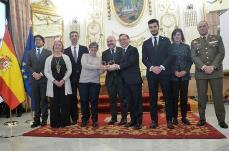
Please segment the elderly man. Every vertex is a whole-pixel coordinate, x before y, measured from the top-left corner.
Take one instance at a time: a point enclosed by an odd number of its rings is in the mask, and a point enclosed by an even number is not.
[[[117,95],[118,95],[120,99],[120,103],[121,115],[122,117],[120,122],[119,125],[123,125],[127,123],[127,103],[125,99],[124,100],[123,87],[123,82],[119,71],[115,70],[114,70],[110,68],[110,69],[107,70],[105,84],[107,88],[109,97],[110,105],[111,119],[108,124],[111,125],[115,124],[117,121]],[[102,59],[103,63],[108,65],[119,64],[123,55],[122,48],[116,46],[116,40],[114,36],[108,36],[107,41],[107,45],[108,49],[103,52],[102,55]]]
[[[192,58],[194,62],[196,67],[195,74],[196,81],[198,94],[198,108],[199,112],[200,120],[197,124],[199,126],[203,126],[206,124],[205,109],[206,109],[207,97],[208,83],[210,84],[213,96],[213,99],[215,110],[219,125],[222,128],[228,128],[228,126],[225,122],[225,108],[223,102],[222,87],[223,89],[223,69],[222,62],[224,58],[225,52],[224,45],[220,36],[212,35],[208,34],[208,29],[209,29],[207,21],[202,21],[197,24],[197,29],[200,35],[200,37],[192,41],[191,46],[192,54]]]

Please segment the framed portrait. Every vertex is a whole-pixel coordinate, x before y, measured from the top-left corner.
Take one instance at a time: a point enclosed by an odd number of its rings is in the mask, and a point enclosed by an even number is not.
[[[145,0],[111,0],[111,4],[115,15],[120,23],[126,26],[134,26],[140,19],[141,18],[144,11],[145,5]]]

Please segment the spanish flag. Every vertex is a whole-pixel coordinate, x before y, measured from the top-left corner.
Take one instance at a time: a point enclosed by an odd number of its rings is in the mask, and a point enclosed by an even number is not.
[[[24,86],[23,81],[22,75],[18,61],[16,55],[12,41],[8,29],[6,25],[5,31],[4,38],[3,36],[2,46],[0,50],[0,95],[8,106],[12,109],[16,108],[16,107],[26,99],[26,95]]]

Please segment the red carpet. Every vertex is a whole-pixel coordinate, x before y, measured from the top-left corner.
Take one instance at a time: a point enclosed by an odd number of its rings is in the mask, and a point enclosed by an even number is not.
[[[178,126],[177,126],[172,130],[167,129],[165,121],[165,114],[161,112],[159,119],[159,128],[155,129],[149,129],[150,121],[150,113],[144,113],[143,129],[139,130],[135,130],[132,128],[127,128],[116,125],[112,126],[108,126],[107,123],[109,120],[109,114],[99,114],[99,128],[96,129],[91,126],[91,121],[86,128],[80,128],[79,124],[63,128],[56,129],[52,128],[48,125],[48,126],[38,128],[27,133],[23,134],[24,136],[47,137],[52,137],[73,138],[125,138],[148,139],[222,139],[226,137],[209,124],[203,127],[196,126],[197,120],[198,122],[198,117],[191,113],[188,114],[188,118],[192,124],[189,126],[185,126],[180,122]]]

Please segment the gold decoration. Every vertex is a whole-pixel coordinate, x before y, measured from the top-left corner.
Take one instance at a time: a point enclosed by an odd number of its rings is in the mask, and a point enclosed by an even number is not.
[[[111,20],[111,11],[110,0],[107,0],[107,12],[108,20]]]
[[[151,0],[148,0],[148,3],[149,15],[152,15],[152,7],[151,2],[152,4]]]
[[[222,1],[224,0],[207,0],[208,3],[213,4],[217,2],[218,1],[220,3],[224,2]]]
[[[61,65],[57,64],[56,65],[56,70],[58,74],[60,73]]]
[[[45,37],[61,37],[62,40],[63,38],[63,27],[64,23],[63,22],[63,18],[58,14],[56,9],[52,2],[49,0],[43,0],[41,1],[36,3],[32,3],[31,5],[32,15],[32,21],[33,33],[36,34],[40,34]]]

